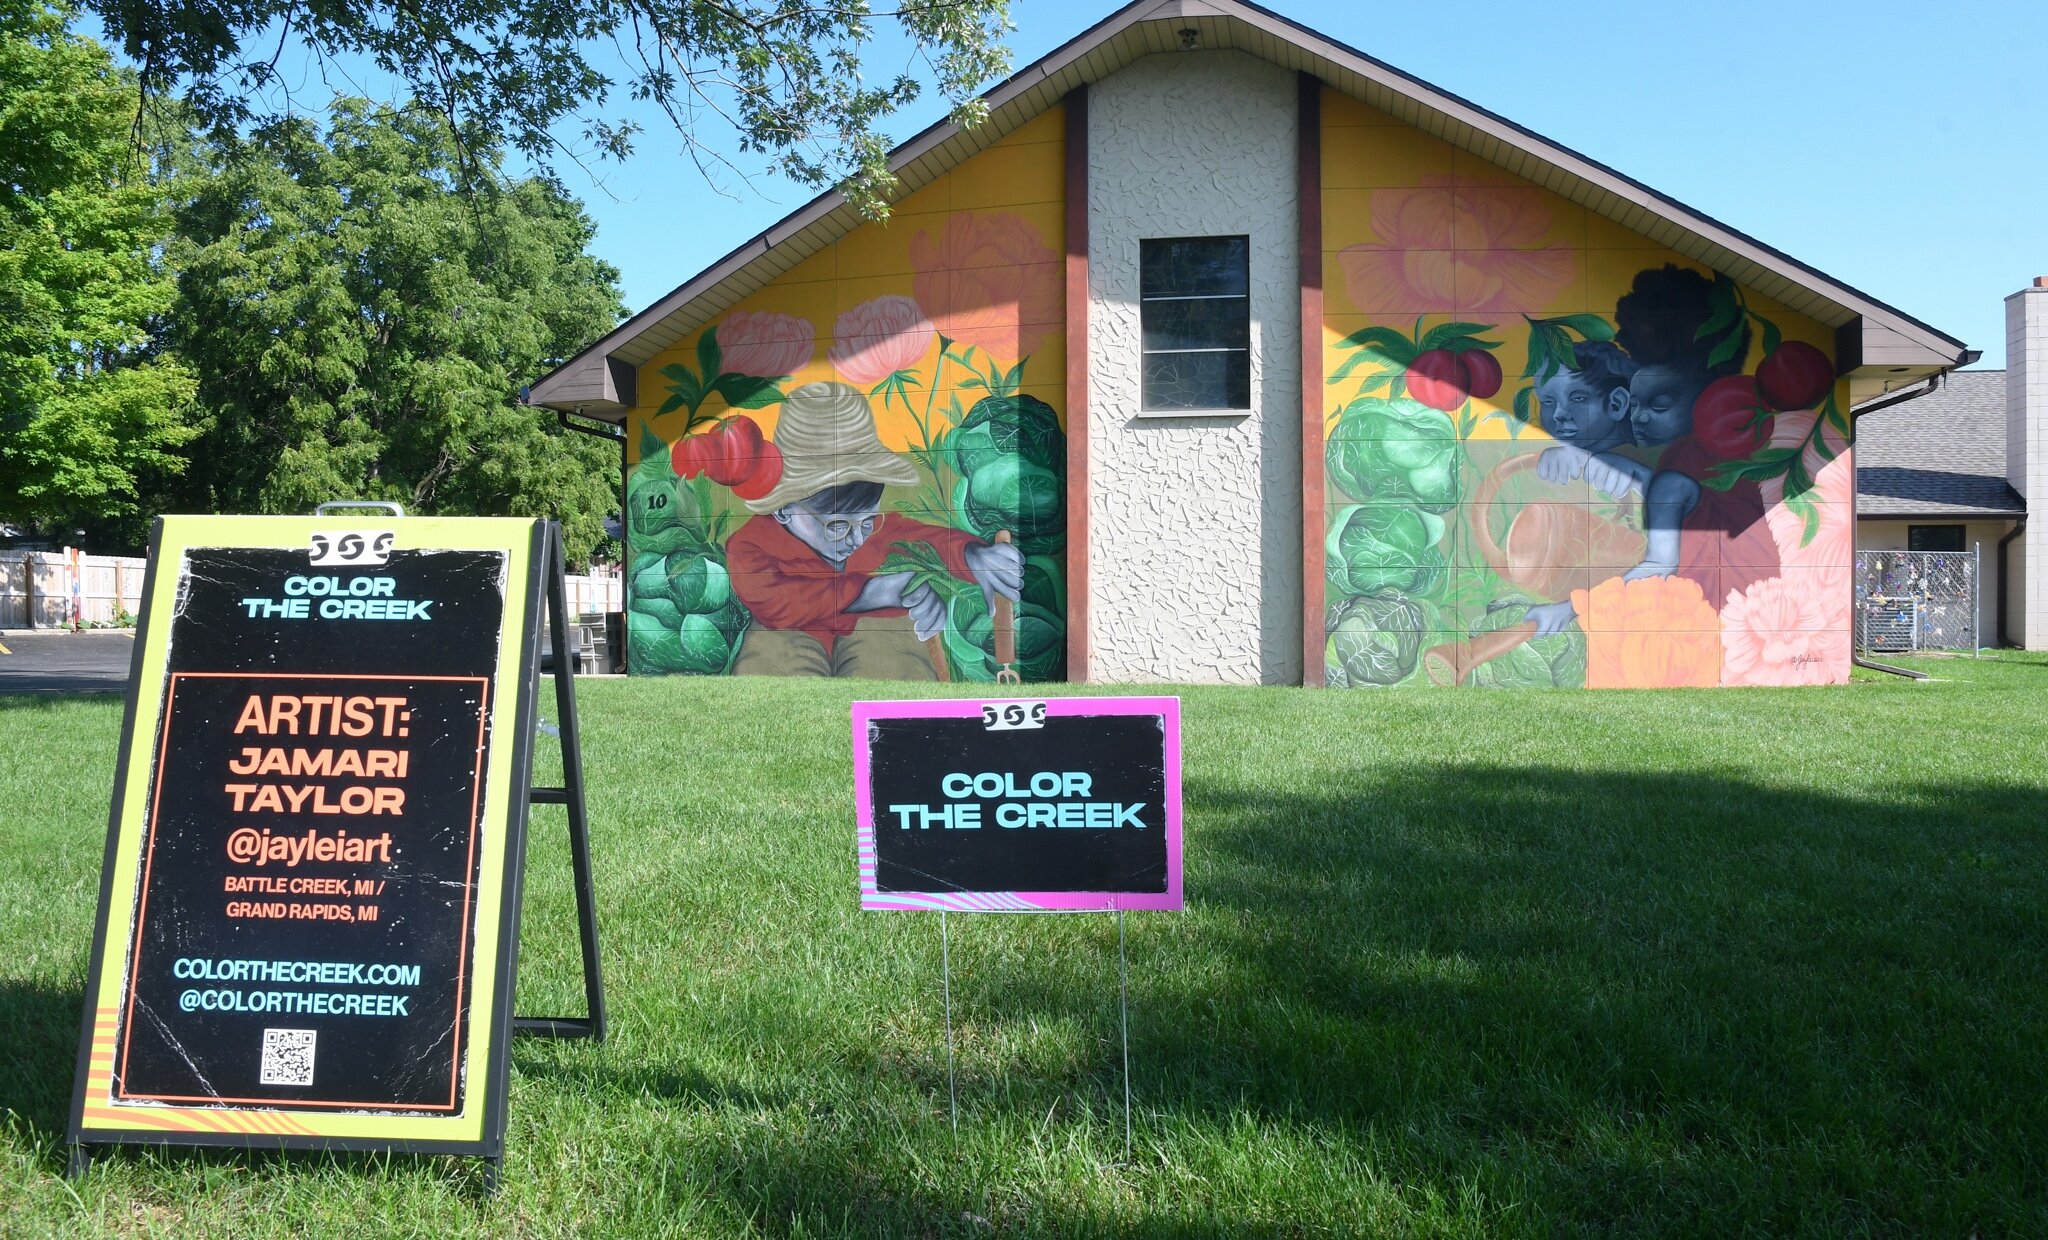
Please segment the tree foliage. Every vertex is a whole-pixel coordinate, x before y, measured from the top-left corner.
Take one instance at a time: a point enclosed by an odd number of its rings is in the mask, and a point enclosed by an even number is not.
[[[900,0],[896,9],[878,13],[864,0],[528,0],[520,5],[469,0],[318,0],[86,0],[140,71],[143,87],[154,93],[179,91],[205,121],[231,131],[253,120],[257,100],[287,93],[277,66],[285,46],[300,41],[322,60],[363,58],[402,80],[459,133],[543,159],[561,149],[554,135],[565,121],[581,122],[583,142],[610,156],[624,156],[637,136],[637,124],[606,113],[624,100],[654,105],[670,120],[694,156],[716,160],[722,123],[736,129],[743,150],[773,157],[794,177],[813,187],[839,183],[863,210],[878,214],[892,185],[878,122],[919,94],[917,79],[904,73],[870,84],[861,73],[877,17],[893,17],[963,122],[980,118],[974,92],[1006,68],[1007,0]]]
[[[184,467],[184,448],[196,432],[191,401],[194,379],[187,366],[162,354],[158,335],[175,290],[161,248],[169,227],[156,161],[138,162],[131,141],[134,85],[117,72],[104,48],[67,33],[68,14],[36,0],[0,0],[0,518],[67,530],[81,523],[130,541],[145,515],[149,495]]]
[[[601,519],[618,508],[618,456],[596,440],[561,432],[542,411],[519,404],[518,389],[610,328],[622,313],[614,269],[586,255],[593,224],[551,178],[503,179],[491,150],[459,152],[453,135],[437,115],[341,100],[324,134],[302,119],[286,118],[210,148],[212,173],[179,213],[179,295],[170,340],[199,377],[198,398],[214,420],[195,450],[185,501],[211,511],[304,512],[330,498],[393,499],[423,513],[544,515],[563,520],[571,558],[585,560],[602,537]],[[481,155],[487,177],[457,168]]]

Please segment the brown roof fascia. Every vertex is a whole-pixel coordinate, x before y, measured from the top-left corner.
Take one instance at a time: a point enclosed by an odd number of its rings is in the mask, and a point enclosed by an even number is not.
[[[1248,27],[1298,54],[1279,63],[1316,74],[1340,90],[1354,77],[1368,89],[1347,91],[1376,106],[1404,102],[1421,110],[1418,126],[1463,148],[1497,145],[1563,174],[1553,190],[1609,218],[1645,213],[1685,234],[1666,243],[1752,284],[1783,282],[1823,304],[1794,307],[1838,328],[1861,317],[1864,332],[1890,345],[1922,375],[1963,364],[1963,342],[1788,255],[1578,152],[1248,0],[1134,0],[984,93],[991,119],[971,132],[947,120],[934,123],[893,150],[888,164],[911,193],[1047,108],[1074,86],[1093,82],[1167,45],[1131,35],[1147,23],[1186,22],[1205,35],[1201,47],[1229,46],[1275,59],[1270,49],[1252,48],[1229,36],[1233,25]],[[827,191],[737,248],[531,386],[526,401],[618,421],[626,411],[604,358],[640,364],[695,326],[693,322],[655,342],[645,339],[656,326],[771,256],[784,259],[757,287],[861,222],[840,192]],[[1052,88],[1027,115],[1009,112],[1033,93]],[[753,289],[704,308],[705,319]],[[1120,42],[1117,53],[1088,65],[1081,63]]]

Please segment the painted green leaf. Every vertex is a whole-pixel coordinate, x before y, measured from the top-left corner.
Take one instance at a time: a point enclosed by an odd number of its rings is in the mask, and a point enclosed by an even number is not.
[[[699,338],[696,348],[701,381],[708,382],[712,377],[722,374],[722,353],[716,338],[716,325],[706,328]]]

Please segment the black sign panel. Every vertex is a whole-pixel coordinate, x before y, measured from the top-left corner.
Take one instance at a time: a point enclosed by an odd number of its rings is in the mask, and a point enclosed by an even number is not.
[[[1005,910],[1180,907],[1178,702],[1172,699],[1113,698],[987,705],[966,702],[868,703],[856,707],[857,759],[861,766],[861,852],[864,907]]]
[[[522,846],[524,803],[492,791],[494,766],[510,765],[523,791],[541,527],[534,521],[399,519],[386,530],[336,533],[334,519],[168,518],[153,560],[112,830],[74,1139],[134,1139],[137,1131],[211,1142],[232,1134],[334,1146],[416,1146],[493,1152],[503,1117],[484,1087],[500,1077],[513,952],[505,922]]]

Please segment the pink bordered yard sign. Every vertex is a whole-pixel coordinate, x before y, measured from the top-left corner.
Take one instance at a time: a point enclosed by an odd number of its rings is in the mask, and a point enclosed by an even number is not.
[[[862,909],[991,912],[1178,910],[1182,907],[1182,822],[1179,700],[1168,696],[1008,700],[866,701],[852,707],[858,829],[857,854]]]

